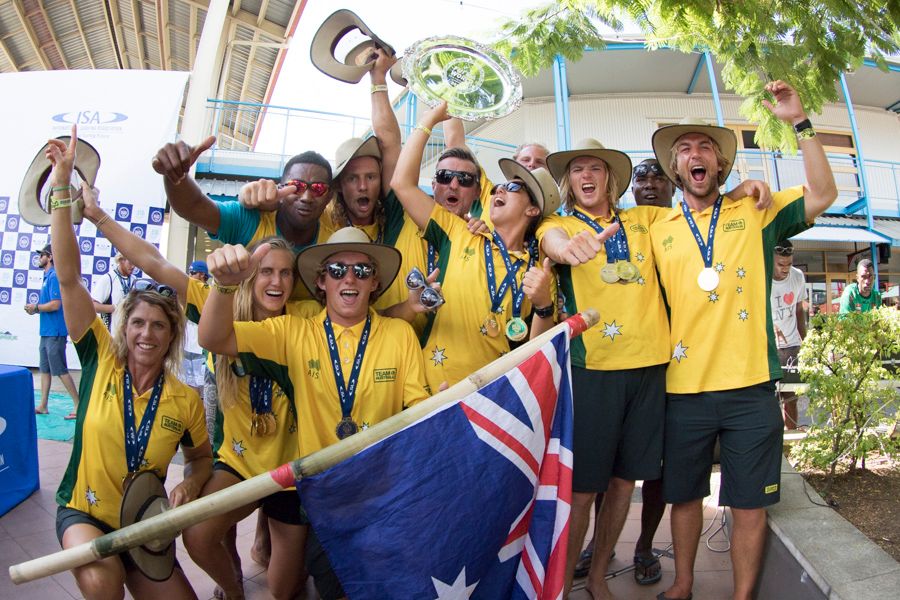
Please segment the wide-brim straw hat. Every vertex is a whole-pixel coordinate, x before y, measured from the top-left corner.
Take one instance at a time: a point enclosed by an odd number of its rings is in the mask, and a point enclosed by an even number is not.
[[[688,117],[681,120],[679,124],[664,126],[655,131],[652,138],[652,144],[656,158],[666,175],[680,188],[682,187],[678,182],[677,174],[670,168],[671,156],[671,149],[679,138],[690,133],[697,133],[706,135],[717,143],[721,152],[729,161],[729,165],[721,173],[718,178],[719,186],[723,185],[734,165],[737,148],[737,141],[735,133],[727,128],[709,124],[701,119],[693,117]]]
[[[337,180],[343,170],[351,160],[355,158],[368,156],[376,158],[380,161],[382,157],[376,136],[372,136],[367,139],[357,138],[351,138],[342,142],[335,152],[335,167],[333,171],[333,180]]]
[[[53,168],[46,154],[49,144],[44,144],[34,157],[23,178],[19,193],[19,214],[27,222],[35,226],[45,226],[50,224],[49,197],[41,198],[41,194]],[[100,155],[94,146],[80,138],[77,144],[74,171],[93,188],[100,165]],[[82,189],[78,187],[70,192],[73,199],[72,210],[72,223],[81,223],[83,203],[80,199]],[[71,136],[59,136],[58,139],[68,146],[71,140]]]
[[[120,527],[124,527],[158,515],[168,509],[168,495],[159,477],[152,471],[141,471],[131,480],[122,498],[120,510]],[[128,553],[139,570],[152,581],[166,581],[171,575],[175,565],[175,542],[173,538],[150,541],[144,545],[128,549]]]
[[[335,12],[324,21],[315,34],[310,49],[310,55],[313,65],[323,73],[337,80],[353,84],[358,83],[366,73],[370,71],[374,63],[371,57],[374,48],[382,48],[389,56],[394,56],[395,52],[393,48],[371,31],[358,15],[349,10],[342,9]],[[345,35],[357,29],[370,39],[363,41],[350,50],[343,60],[338,60],[333,53]],[[406,80],[402,78],[401,69],[392,68],[390,73],[395,82],[402,86],[406,86]]]
[[[523,165],[512,159],[502,158],[499,162],[499,166],[504,176],[510,181],[514,179],[520,179],[531,192],[537,201],[542,211],[542,216],[547,216],[555,212],[560,207],[560,198],[558,186],[547,169],[540,168],[530,171]]]
[[[628,155],[620,151],[607,148],[594,138],[586,138],[579,141],[573,149],[551,153],[547,158],[548,169],[558,183],[566,173],[570,162],[578,157],[589,156],[601,159],[608,165],[608,170],[614,174],[618,185],[617,198],[622,196],[630,186],[632,170],[632,163]]]
[[[360,229],[353,227],[345,227],[335,232],[322,244],[308,247],[300,252],[297,257],[298,270],[302,281],[315,298],[317,288],[318,268],[330,256],[344,252],[356,252],[368,255],[377,265],[376,276],[380,285],[375,295],[381,294],[388,289],[397,275],[401,262],[401,253],[393,247],[383,244],[371,242],[366,233]]]

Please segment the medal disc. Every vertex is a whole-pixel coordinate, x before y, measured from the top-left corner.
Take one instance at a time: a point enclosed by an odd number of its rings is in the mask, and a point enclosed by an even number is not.
[[[600,272],[600,276],[603,281],[610,284],[615,283],[620,279],[618,274],[616,264],[608,263],[602,267]]]
[[[339,439],[344,439],[358,432],[359,429],[356,423],[349,417],[344,417],[338,424],[336,428],[336,434]]]
[[[620,261],[616,263],[616,273],[621,280],[628,283],[636,281],[639,276],[639,270],[634,264],[629,261]]]
[[[498,336],[500,331],[498,322],[494,316],[490,315],[484,320],[483,325],[486,331],[488,336],[493,338]]]
[[[719,275],[714,269],[707,267],[702,270],[699,274],[697,280],[698,285],[703,291],[710,292],[716,289],[719,284]]]
[[[509,321],[506,326],[505,331],[507,338],[515,342],[525,339],[528,333],[528,328],[526,323],[520,317],[515,317]]]

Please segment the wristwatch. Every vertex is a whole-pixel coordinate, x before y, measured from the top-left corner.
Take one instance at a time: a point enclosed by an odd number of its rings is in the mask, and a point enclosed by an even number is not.
[[[816,133],[809,119],[804,119],[804,120],[794,125],[794,128],[798,141],[814,138]]]
[[[545,307],[539,307],[541,308],[535,307],[533,310],[534,314],[542,318],[546,318],[552,316],[554,311],[554,307],[552,304]]]

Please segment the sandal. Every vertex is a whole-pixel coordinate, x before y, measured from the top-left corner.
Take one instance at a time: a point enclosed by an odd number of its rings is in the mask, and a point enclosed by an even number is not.
[[[64,420],[74,420],[77,418],[77,414],[74,412],[72,412],[64,417]]]
[[[634,579],[640,585],[651,585],[661,580],[662,574],[660,562],[657,556],[647,557],[636,555],[634,557]]]

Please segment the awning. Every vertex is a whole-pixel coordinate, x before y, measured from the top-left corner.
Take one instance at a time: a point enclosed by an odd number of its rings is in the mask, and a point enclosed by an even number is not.
[[[791,238],[792,240],[805,241],[857,242],[864,243],[890,243],[892,239],[869,230],[864,227],[846,226],[830,226],[816,225],[808,230]]]

